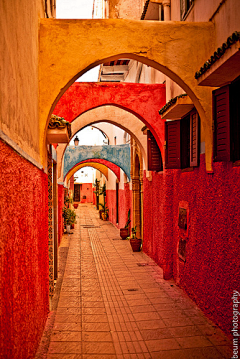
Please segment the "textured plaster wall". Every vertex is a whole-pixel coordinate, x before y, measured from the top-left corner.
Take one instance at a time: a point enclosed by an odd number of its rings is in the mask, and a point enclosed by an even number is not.
[[[41,171],[20,156],[0,140],[0,216],[1,220],[0,233],[0,251],[1,255],[0,268],[0,308],[1,316],[0,339],[0,357],[6,359],[20,359],[33,358],[44,327],[48,311],[48,225],[47,218],[48,214],[47,205],[47,176]]]
[[[119,222],[117,225],[116,218],[116,190],[108,190],[106,191],[107,195],[106,200],[107,198],[107,205],[109,209],[109,220],[119,228],[123,228],[127,222],[128,210],[132,208],[131,199],[131,192],[129,188],[129,184],[125,183],[127,184],[124,184],[124,190],[119,189]]]
[[[40,83],[39,99],[40,117],[40,132],[41,152],[43,160],[46,155],[44,145],[46,128],[50,115],[59,99],[76,78],[90,68],[107,60],[113,60],[119,58],[131,58],[158,69],[171,78],[188,93],[200,115],[202,123],[202,136],[205,136],[206,148],[206,168],[211,171],[212,155],[212,122],[211,89],[198,86],[194,77],[195,73],[215,50],[214,45],[214,25],[210,22],[203,23],[151,21],[143,21],[116,19],[98,20],[55,20],[47,19],[41,20],[40,29],[39,75]],[[198,56],[191,56],[194,52]]]
[[[122,137],[122,129],[127,132],[130,133],[137,142],[141,149],[143,158],[146,162],[147,144],[147,138],[143,134],[141,130],[144,124],[141,120],[131,113],[116,106],[107,105],[101,107],[95,108],[84,113],[71,122],[72,136],[73,138],[76,132],[77,132],[86,126],[93,124],[98,128],[101,128],[107,135],[110,140],[110,145],[114,145],[114,137],[117,136],[117,144],[125,143]],[[66,144],[59,144],[57,148],[58,160],[59,158],[58,167],[58,179],[61,175],[62,163],[62,158],[65,150],[67,146]],[[70,99],[74,107],[75,107],[73,99],[74,93],[73,93]],[[116,132],[116,125],[121,127],[121,130],[118,126],[117,134]],[[105,121],[99,123],[98,121]],[[75,87],[75,84],[71,86]],[[61,178],[60,181],[64,181]],[[64,100],[62,98],[60,101]]]
[[[142,11],[141,0],[109,0],[109,18],[135,19],[138,20],[140,19]]]
[[[80,189],[81,203],[92,203],[93,201],[93,190],[92,183],[83,183],[81,184],[82,188]],[[86,199],[83,199],[83,196],[86,196]]]
[[[101,172],[101,165],[109,169],[115,174],[118,179],[120,179],[120,168],[116,165],[113,163],[103,159],[97,158],[99,159],[94,158],[96,159],[87,159],[82,162],[81,163],[74,166],[68,173],[66,177],[67,182],[68,181],[70,177],[84,165],[95,164],[96,166],[95,168],[100,170]],[[102,172],[104,175],[103,171]]]
[[[239,239],[240,227],[240,209],[239,205],[240,197],[239,181],[240,167],[232,167],[232,163],[214,163],[214,174],[207,174],[204,167],[204,155],[201,155],[201,162],[200,167],[191,172],[183,172],[179,170],[169,170],[162,174],[153,174],[152,184],[144,178],[144,192],[148,191],[148,195],[144,197],[144,249],[159,265],[163,266],[169,275],[173,274],[174,278],[197,303],[204,312],[210,317],[229,335],[231,327],[232,309],[232,290],[238,288],[240,280],[239,270],[240,256],[240,243]],[[178,225],[178,208],[181,201],[189,208],[189,230],[186,249],[186,262],[179,260],[177,250],[180,233]]]
[[[58,185],[58,243],[59,245],[61,241],[64,228],[62,212],[62,210],[64,206],[64,186],[62,185]]]
[[[64,117],[67,121],[71,122],[80,115],[88,111],[101,106],[110,105],[114,105],[128,111],[136,116],[148,126],[156,137],[156,139],[159,144],[160,149],[162,149],[164,144],[160,143],[164,133],[164,122],[161,118],[158,112],[161,107],[166,104],[165,91],[165,85],[161,84],[144,84],[122,83],[74,83],[61,98],[54,109],[53,113],[59,116]],[[132,129],[129,122],[129,129],[134,134],[136,129],[138,130],[135,136],[139,134],[139,123],[134,122]],[[123,126],[127,124],[124,121]],[[101,117],[101,112],[98,113]],[[112,120],[114,123],[114,118]]]
[[[89,159],[93,160],[94,158],[99,159],[107,160],[108,162],[112,162],[116,165],[123,169],[130,179],[130,148],[128,144],[123,145],[109,146],[87,146],[71,147],[67,147],[64,156],[64,178],[68,172],[76,165],[81,162]]]
[[[238,9],[238,2],[235,0],[229,0],[225,1],[215,0],[210,1],[206,0],[194,1],[194,5],[192,9],[186,19],[187,22],[191,22],[208,21],[210,20],[214,22],[216,31],[215,52],[218,47],[222,45],[232,33],[239,30],[240,15]],[[173,20],[180,20],[180,10],[176,15],[178,16],[171,19]],[[178,0],[172,0],[172,7],[176,6],[176,2],[179,3]],[[218,8],[221,2],[222,4],[219,9]],[[216,12],[217,9],[219,10]]]
[[[19,1],[9,0],[0,2],[0,11],[1,17],[0,30],[1,34],[0,47],[1,58],[0,61],[1,72],[0,91],[1,95],[0,100],[0,129],[16,143],[26,152],[36,160],[40,162],[39,152],[38,91],[38,38],[39,18],[42,14],[42,0],[36,0],[29,1],[25,0]]]

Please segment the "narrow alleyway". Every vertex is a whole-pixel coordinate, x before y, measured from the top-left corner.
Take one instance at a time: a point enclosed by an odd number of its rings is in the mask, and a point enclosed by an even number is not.
[[[162,277],[162,270],[148,257],[143,252],[133,254],[129,242],[120,239],[118,230],[111,223],[101,221],[98,217],[98,213],[91,204],[81,204],[77,211],[78,219],[72,234],[64,236],[59,251],[61,259],[59,274],[55,295],[53,299],[52,308],[36,358],[58,359],[117,358],[121,359],[134,358],[185,359],[192,358],[203,358],[207,359],[230,358],[232,354],[230,341],[202,313],[183,291],[178,288],[173,281],[164,281]]]

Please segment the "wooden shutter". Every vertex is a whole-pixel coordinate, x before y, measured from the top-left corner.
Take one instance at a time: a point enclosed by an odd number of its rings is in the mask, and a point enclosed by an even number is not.
[[[192,111],[190,114],[190,166],[198,166],[199,162],[199,117],[197,112],[196,111]]]
[[[214,139],[215,143],[214,156],[214,161],[230,161],[230,127],[229,94],[229,86],[225,86],[212,92],[213,93],[213,116],[215,128]]]
[[[177,121],[166,122],[165,125],[165,138],[166,142],[165,157],[165,167],[169,169],[180,168],[181,168],[180,153],[180,120],[175,120]]]
[[[237,80],[232,83],[231,84],[229,89],[230,105],[230,139],[231,147],[230,149],[231,153],[230,157],[233,162],[238,161],[240,160],[240,78],[237,79]]]
[[[150,130],[147,130],[147,141],[148,161],[148,170],[151,171],[156,171],[158,172],[163,170],[162,158],[160,150],[156,141],[153,135]]]

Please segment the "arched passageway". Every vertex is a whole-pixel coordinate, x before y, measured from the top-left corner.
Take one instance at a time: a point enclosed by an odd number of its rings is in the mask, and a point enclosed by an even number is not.
[[[64,178],[68,172],[75,166],[79,163],[86,160],[101,159],[111,162],[118,166],[125,172],[130,180],[130,149],[129,145],[118,145],[116,146],[81,146],[77,147],[69,146],[66,150],[64,156],[64,170],[63,174]]]
[[[80,115],[88,111],[102,106],[113,105],[131,113],[141,120],[145,124],[149,127],[156,139],[163,156],[163,145],[162,140],[164,136],[164,122],[158,113],[159,108],[163,106],[166,102],[165,91],[165,85],[157,84],[143,84],[121,83],[78,83],[76,82],[68,89],[58,102],[53,112],[54,114],[59,116],[70,122],[77,118]],[[131,125],[129,122],[129,126],[131,129]],[[111,120],[114,124],[114,119]]]
[[[73,135],[79,131],[83,128],[89,125],[96,124],[99,126],[100,121],[103,128],[105,123],[107,123],[116,125],[130,134],[138,144],[141,150],[142,155],[144,163],[144,169],[147,162],[147,140],[146,136],[142,133],[143,122],[131,113],[118,107],[110,105],[105,105],[85,112],[74,120],[71,124]],[[65,150],[67,146],[66,144],[59,144],[57,148],[58,164],[58,177],[60,181],[63,181],[63,174],[62,161]]]
[[[120,167],[113,163],[109,161],[102,159],[98,159],[94,158],[96,159],[87,159],[77,164],[72,168],[69,171],[66,175],[64,180],[68,181],[72,175],[76,172],[81,168],[85,166],[88,166],[93,167],[101,172],[105,175],[105,170],[102,170],[106,168],[112,171],[116,176],[119,181],[120,179]]]
[[[88,162],[79,164],[77,165],[71,170],[69,172],[66,176],[65,178],[66,182],[67,183],[73,175],[81,169],[87,167],[93,168],[97,170],[103,175],[104,175],[107,180],[108,180],[108,167],[102,164],[95,163],[92,161],[93,162]]]
[[[213,38],[215,26],[211,23],[157,22],[156,23],[126,20],[60,20],[42,19],[40,26],[39,68],[40,92],[39,102],[40,114],[40,153],[45,163],[45,144],[47,124],[54,107],[67,88],[83,73],[93,67],[103,62],[120,58],[131,58],[153,67],[167,75],[186,91],[192,100],[202,120],[202,136],[205,140],[206,146],[206,164],[207,170],[211,170],[212,156],[212,137],[211,88],[198,87],[194,74],[214,50]],[[86,37],[86,26],[88,30],[88,36]],[[191,56],[196,52],[199,56]]]

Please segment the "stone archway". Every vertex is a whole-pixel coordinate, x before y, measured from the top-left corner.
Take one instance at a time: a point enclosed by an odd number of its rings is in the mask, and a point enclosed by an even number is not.
[[[161,84],[144,84],[122,83],[81,83],[77,82],[70,87],[61,98],[54,109],[53,113],[71,122],[80,115],[90,110],[108,105],[112,105],[120,108],[134,115],[147,125],[155,137],[163,156],[164,119],[162,121],[158,112],[159,108],[166,104],[165,89],[165,85]],[[129,122],[129,127],[132,127]]]
[[[127,111],[115,106],[106,105],[101,107],[95,108],[84,113],[78,117],[71,123],[73,136],[80,130],[89,125],[95,124],[99,122],[105,122],[113,124],[121,128],[127,132],[135,139],[139,146],[141,150],[143,159],[145,165],[147,162],[147,139],[141,130],[144,125],[141,120],[134,115]],[[59,144],[57,148],[58,166],[58,177],[61,182],[62,180],[63,173],[62,168],[62,161],[65,150],[67,145],[63,144]]]
[[[120,167],[119,167],[113,163],[103,159],[87,159],[78,163],[73,167],[69,170],[64,179],[64,180],[68,181],[72,175],[76,172],[81,168],[85,166],[89,166],[99,170],[101,172],[107,177],[105,174],[105,169],[108,169],[112,171],[115,175],[118,180],[120,180]]]
[[[68,182],[73,175],[79,170],[85,167],[90,167],[95,169],[102,173],[106,178],[108,181],[108,167],[102,164],[98,164],[93,162],[90,162],[86,163],[82,163],[76,166],[71,170],[69,172],[66,176],[65,178],[65,182],[68,183]]]
[[[122,169],[130,180],[130,147],[127,143],[123,145],[107,146],[81,146],[77,147],[73,146],[68,146],[65,152],[64,157],[64,163],[63,176],[65,177],[69,171],[81,162],[88,160],[100,159],[109,162],[111,162]]]
[[[167,75],[187,92],[192,100],[201,118],[202,124],[202,137],[205,141],[206,147],[206,170],[212,170],[212,123],[211,88],[198,87],[194,74],[214,50],[214,26],[211,22],[203,23],[169,22],[153,22],[116,19],[98,20],[62,20],[42,19],[40,24],[39,37],[39,76],[40,140],[40,154],[44,165],[46,160],[46,129],[51,114],[57,102],[69,86],[82,74],[91,68],[103,62],[123,58],[131,58],[153,67]]]

